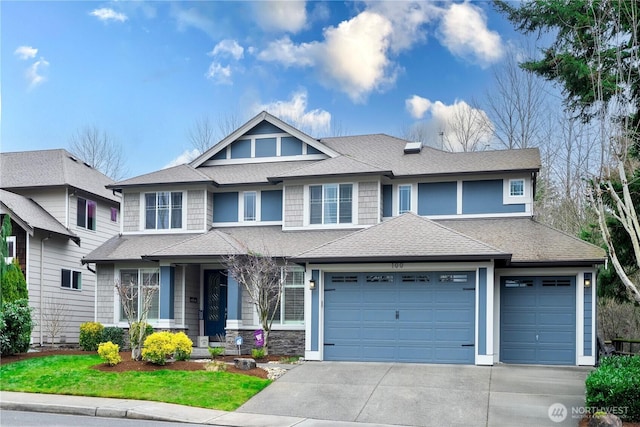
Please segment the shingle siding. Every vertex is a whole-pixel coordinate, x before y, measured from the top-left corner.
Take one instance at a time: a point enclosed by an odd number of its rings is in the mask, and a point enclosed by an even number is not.
[[[114,280],[114,264],[97,264],[97,273],[98,281],[101,285],[97,289],[97,301],[99,301],[97,309],[97,321],[108,325],[114,323],[114,307],[115,301],[114,286],[105,286],[105,284],[112,283]]]
[[[124,232],[139,231],[140,223],[140,193],[136,192],[132,193],[124,193],[122,213],[123,226]]]
[[[187,193],[187,230],[204,230],[205,199],[204,194],[205,194],[205,190],[189,190]]]
[[[292,186],[286,186],[284,191],[285,197],[285,210],[284,214],[285,220],[285,227],[302,227],[304,218],[303,217],[304,208],[303,185],[294,185]]]
[[[199,323],[200,279],[200,265],[186,265],[185,284],[185,319],[184,323],[187,330],[187,334],[194,343],[197,343],[197,337],[199,334]]]
[[[380,207],[378,200],[379,182],[360,182],[358,185],[358,224],[363,225],[370,225],[377,224],[380,219]]]
[[[206,207],[207,211],[206,222],[206,229],[208,230],[212,227],[213,215],[213,193],[211,192],[207,192],[207,196]]]

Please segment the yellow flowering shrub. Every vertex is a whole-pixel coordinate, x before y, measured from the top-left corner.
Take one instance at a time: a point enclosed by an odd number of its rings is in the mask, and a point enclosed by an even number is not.
[[[178,332],[173,334],[172,339],[175,346],[175,351],[174,355],[175,359],[180,361],[189,360],[192,352],[193,343],[184,332]]]
[[[80,325],[79,345],[82,350],[89,351],[97,351],[98,345],[102,340],[102,336],[104,327],[101,323],[97,322],[85,322]]]
[[[122,360],[119,354],[119,345],[115,344],[110,341],[106,342],[100,343],[97,350],[99,355],[108,365],[113,366],[121,362]]]
[[[162,332],[157,332],[153,333],[146,338],[144,342],[144,346],[142,350],[142,358],[155,364],[164,365],[166,362],[167,357],[171,357],[174,353],[176,349],[171,332],[164,331]]]

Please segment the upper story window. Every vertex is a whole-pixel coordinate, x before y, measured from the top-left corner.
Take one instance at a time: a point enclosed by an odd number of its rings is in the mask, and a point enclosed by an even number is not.
[[[411,211],[411,206],[412,184],[406,184],[404,185],[398,185],[398,214],[402,214]]]
[[[243,193],[244,208],[243,221],[248,222],[257,221],[257,192],[253,191]]]
[[[16,237],[14,236],[9,236],[6,238],[7,248],[7,255],[5,258],[5,263],[7,264],[11,264],[16,255]]]
[[[79,197],[78,196],[77,203],[77,226],[83,228],[91,230],[96,230],[96,224],[97,206],[96,202]]]
[[[511,179],[513,180],[509,180],[509,193],[510,197],[521,197],[525,195],[525,184],[524,179]]]
[[[182,212],[183,204],[182,202],[183,196],[182,192],[157,192],[153,193],[145,193],[145,229],[178,229],[182,228]]]
[[[352,208],[353,184],[325,184],[323,185],[313,185],[309,186],[309,202],[310,224],[345,224],[352,223]]]
[[[66,288],[80,290],[81,288],[81,272],[66,269],[62,269],[61,278],[61,287]]]

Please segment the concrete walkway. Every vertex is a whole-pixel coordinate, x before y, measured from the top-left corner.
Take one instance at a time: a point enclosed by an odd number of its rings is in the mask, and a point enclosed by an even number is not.
[[[307,362],[296,367],[247,402],[235,412],[228,412],[146,401],[6,392],[0,392],[0,409],[181,422],[243,427],[263,426],[278,427],[326,427],[442,426],[577,426],[579,419],[572,416],[572,407],[577,412],[584,406],[584,381],[590,369],[570,367],[544,367],[501,365],[493,367],[381,363]],[[553,422],[549,416],[549,408],[563,408],[553,404],[563,404],[566,411],[563,422]]]

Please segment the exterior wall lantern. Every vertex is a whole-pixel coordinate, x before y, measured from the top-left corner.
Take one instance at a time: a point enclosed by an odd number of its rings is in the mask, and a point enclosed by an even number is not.
[[[587,288],[591,287],[592,281],[592,273],[584,273],[584,287]]]
[[[310,290],[314,290],[316,288],[316,284],[315,279],[310,279],[309,282],[309,288]]]

